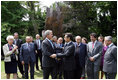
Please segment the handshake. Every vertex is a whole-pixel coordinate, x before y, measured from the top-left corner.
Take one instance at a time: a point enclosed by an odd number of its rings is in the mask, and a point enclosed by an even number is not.
[[[49,57],[53,58],[56,58],[56,54],[53,54]]]

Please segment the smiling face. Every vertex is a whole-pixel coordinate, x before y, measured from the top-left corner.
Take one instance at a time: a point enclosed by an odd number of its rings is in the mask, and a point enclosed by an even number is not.
[[[94,36],[90,36],[90,38],[92,42],[96,41],[96,38]]]
[[[8,43],[11,44],[13,44],[14,39],[8,39]]]
[[[57,42],[61,44],[62,42],[63,44],[63,38],[58,38],[58,41]]]

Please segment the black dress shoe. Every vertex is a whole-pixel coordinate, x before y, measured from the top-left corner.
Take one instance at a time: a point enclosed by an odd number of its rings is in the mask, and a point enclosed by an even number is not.
[[[25,75],[23,73],[22,78],[25,79]]]
[[[37,69],[35,70],[39,71],[41,70]]]

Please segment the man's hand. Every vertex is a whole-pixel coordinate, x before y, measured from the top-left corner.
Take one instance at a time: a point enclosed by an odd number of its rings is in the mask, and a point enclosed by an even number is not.
[[[36,54],[38,54],[37,50],[35,50]]]
[[[94,58],[92,57],[88,58],[91,60],[89,61],[94,61]]]
[[[53,54],[49,57],[53,58],[56,58],[56,54]]]
[[[24,61],[20,62],[23,64],[21,65],[24,65]]]

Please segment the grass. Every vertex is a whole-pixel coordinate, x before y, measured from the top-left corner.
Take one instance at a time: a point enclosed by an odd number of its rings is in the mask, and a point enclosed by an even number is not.
[[[39,70],[41,71],[37,71],[35,67],[34,78],[37,79],[43,79],[43,73],[41,69]],[[4,65],[4,61],[1,61],[1,79],[6,79],[5,69]],[[18,69],[18,74],[20,80],[22,77]],[[13,75],[11,73],[10,78],[13,79]],[[29,76],[30,78],[30,74],[29,72]],[[40,65],[40,63],[38,64]],[[38,67],[40,68],[40,66]],[[40,62],[40,61],[39,60],[39,62]]]
[[[37,71],[35,67],[34,78],[37,79],[43,79],[43,71],[40,69],[40,71]],[[1,79],[6,79],[5,69],[4,65],[4,61],[2,59],[1,64]],[[22,77],[18,69],[18,74],[20,80]],[[13,75],[11,75],[10,78],[13,79]],[[104,74],[103,79],[105,79],[105,75]],[[51,75],[49,78],[51,79]],[[40,62],[39,60],[39,64],[40,65]],[[30,77],[30,72],[29,75]],[[116,78],[117,80],[117,75]],[[39,66],[39,68],[41,67]]]

